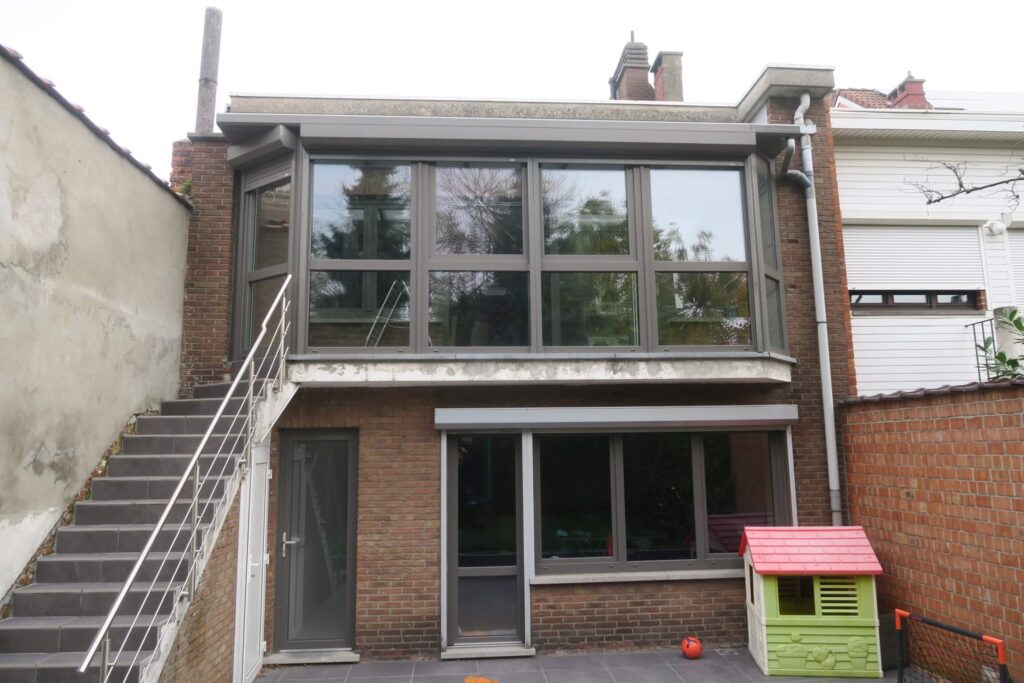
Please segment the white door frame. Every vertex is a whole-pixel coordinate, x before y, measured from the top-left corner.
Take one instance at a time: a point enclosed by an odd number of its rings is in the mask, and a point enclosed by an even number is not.
[[[263,628],[265,612],[266,570],[268,559],[266,544],[268,513],[269,480],[271,475],[269,467],[269,445],[254,445],[251,449],[251,467],[242,482],[239,493],[238,545],[236,575],[236,596],[233,677],[233,683],[248,683],[254,680],[261,670],[265,645]],[[245,661],[255,650],[257,654],[255,666],[246,672]],[[246,626],[251,623],[256,626],[252,642],[246,642]],[[255,542],[251,542],[254,531],[257,535]],[[251,600],[253,601],[251,609],[247,609]]]

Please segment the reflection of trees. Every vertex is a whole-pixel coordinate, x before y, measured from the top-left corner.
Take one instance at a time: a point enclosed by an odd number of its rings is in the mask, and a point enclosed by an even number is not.
[[[572,173],[550,172],[542,173],[543,195],[543,209],[545,220],[546,254],[569,254],[616,255],[629,253],[627,221],[624,202],[621,206],[613,198],[610,190],[601,190],[597,196],[583,197],[577,185],[571,181]]]
[[[437,254],[523,254],[522,185],[522,169],[518,167],[440,167],[436,172],[437,222]]]
[[[549,299],[549,305],[544,308],[545,344],[564,346],[633,346],[638,344],[636,305],[636,285],[634,273],[612,272],[577,273],[548,272],[544,274],[545,294]]]
[[[340,182],[337,190],[338,210],[333,211],[324,207],[314,207],[312,238],[312,255],[316,258],[334,259],[353,258],[409,258],[409,209],[410,201],[411,171],[409,166],[342,166],[359,174],[354,183]],[[317,166],[319,172],[330,173],[333,165]]]
[[[528,325],[528,295],[526,274],[521,272],[475,272],[431,272],[430,277],[430,315],[432,320],[438,320],[441,326],[435,339],[435,323],[430,324],[430,341],[432,345],[479,346],[524,346],[529,344]]]
[[[694,556],[695,531],[692,468],[688,435],[637,434],[624,437],[624,468],[627,505],[627,537],[629,552],[638,554],[636,559],[675,559]]]

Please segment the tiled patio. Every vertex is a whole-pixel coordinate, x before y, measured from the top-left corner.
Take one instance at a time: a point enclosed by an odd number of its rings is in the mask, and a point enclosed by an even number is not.
[[[370,662],[353,665],[318,665],[265,668],[257,681],[261,683],[273,683],[279,681],[322,681],[370,683],[462,683],[466,675],[475,674],[503,683],[795,683],[849,681],[854,679],[764,677],[745,651],[736,649],[708,650],[700,660],[687,661],[676,651],[663,651],[570,655],[540,655],[533,658],[511,659],[489,659],[458,661],[416,661]],[[884,681],[896,681],[895,672],[888,672]]]

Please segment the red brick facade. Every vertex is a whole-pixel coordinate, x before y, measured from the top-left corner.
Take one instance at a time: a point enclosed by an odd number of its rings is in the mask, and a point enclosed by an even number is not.
[[[886,573],[879,580],[879,606],[886,611],[898,607],[948,623],[1006,639],[1012,678],[1024,678],[1024,426],[1024,385],[1007,388],[858,403],[843,408],[843,428],[852,522],[864,526]]]
[[[194,385],[221,381],[229,351],[234,243],[233,232],[234,174],[226,159],[228,141],[218,136],[206,137],[194,136],[192,140],[191,167],[193,213],[189,222],[185,285],[179,393],[181,398],[190,397]]]
[[[172,160],[169,184],[174,191],[181,193],[185,191],[190,195],[192,176],[192,140],[184,139],[172,143]]]

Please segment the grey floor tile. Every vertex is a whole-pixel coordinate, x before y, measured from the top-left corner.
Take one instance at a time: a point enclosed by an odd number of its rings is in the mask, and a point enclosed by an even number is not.
[[[548,683],[548,680],[542,671],[539,670],[535,671],[531,671],[480,673],[478,675],[492,680],[496,680],[500,683]]]
[[[609,667],[609,672],[616,683],[680,683],[680,678],[671,667],[661,664],[656,666]]]
[[[477,660],[452,660],[448,661],[418,661],[414,663],[413,677],[418,678],[424,676],[456,675],[460,674],[464,676],[469,674],[473,674],[477,672],[478,668]]]
[[[586,654],[584,655],[562,655],[542,656],[538,658],[542,669],[547,671],[552,670],[577,669],[586,668],[592,669],[605,668],[600,654]]]
[[[273,683],[279,680],[282,674],[281,670],[277,668],[272,668],[264,667],[259,675],[256,679],[256,683]]]
[[[346,665],[329,664],[325,665],[294,665],[280,668],[282,673],[278,681],[320,680],[321,681],[345,681],[354,665]]]
[[[750,683],[751,679],[733,667],[723,666],[688,666],[689,662],[671,667],[682,679],[686,683]]]
[[[633,653],[610,653],[602,655],[602,660],[605,666],[611,668],[615,667],[638,666],[664,666],[665,662],[660,653],[652,652],[637,652]]]
[[[577,669],[568,668],[556,670],[544,670],[544,675],[549,683],[615,683],[607,669],[603,668],[599,669]],[[504,683],[500,678],[498,683]]]
[[[495,659],[485,659],[477,660],[477,669],[480,674],[485,676],[488,672],[492,673],[509,672],[539,672],[541,669],[541,664],[538,657],[523,657],[519,658]]]
[[[375,677],[399,677],[404,676],[410,678],[412,677],[415,663],[411,661],[387,661],[383,662],[375,662],[361,663],[354,666],[349,676],[349,680],[360,680]]]

